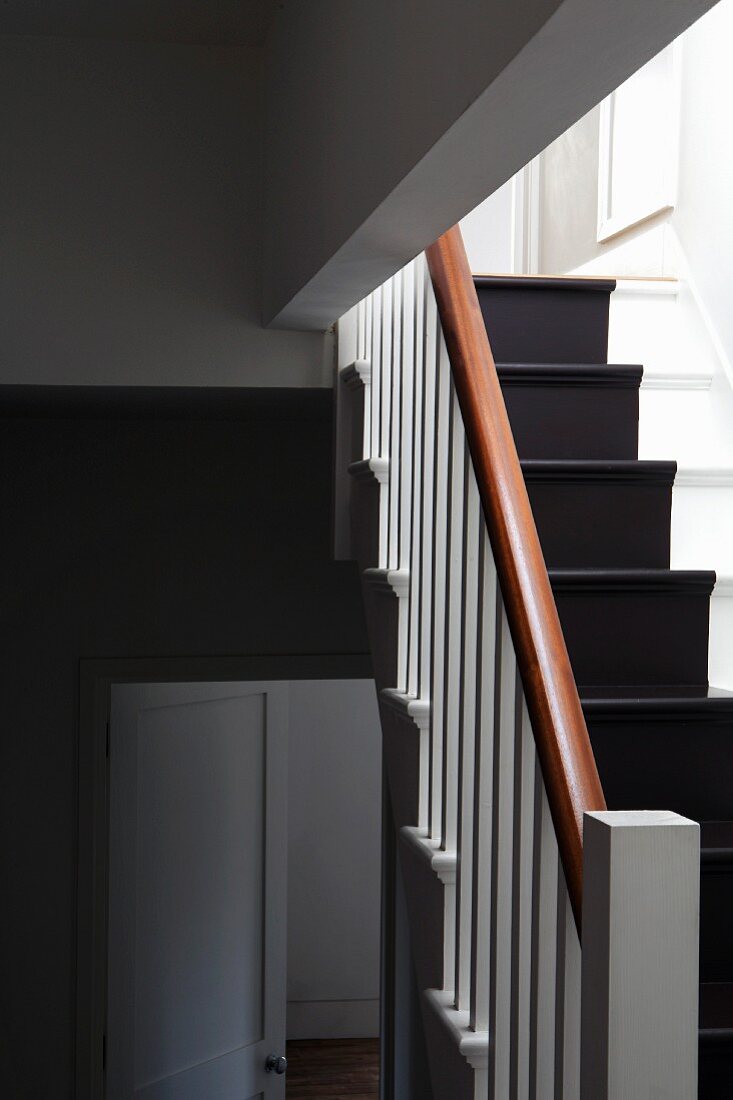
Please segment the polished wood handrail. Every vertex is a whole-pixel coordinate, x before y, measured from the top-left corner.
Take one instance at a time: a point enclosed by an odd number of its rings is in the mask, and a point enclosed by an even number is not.
[[[525,694],[577,929],[581,928],[583,848],[583,812],[604,810],[606,805],[506,409],[486,329],[459,229],[456,225],[427,249],[427,258],[460,406]]]

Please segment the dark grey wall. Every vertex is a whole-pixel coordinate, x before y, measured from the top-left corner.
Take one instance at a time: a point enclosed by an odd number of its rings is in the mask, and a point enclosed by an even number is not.
[[[45,391],[0,391],[0,515],[2,519],[1,625],[3,726],[0,771],[1,880],[3,889],[1,952],[0,1094],[19,1098],[69,1097],[73,1086],[76,799],[79,661],[88,658],[270,654],[349,654],[367,650],[355,566],[330,561],[330,394],[325,391],[249,391],[208,397],[204,419],[199,412],[204,395],[106,392],[101,405],[93,390],[81,396],[68,389],[64,406]],[[327,660],[318,674],[328,676]]]

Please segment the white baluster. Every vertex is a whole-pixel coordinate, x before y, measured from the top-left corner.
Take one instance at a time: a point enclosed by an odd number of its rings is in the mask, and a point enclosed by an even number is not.
[[[436,379],[438,348],[438,326],[436,305],[429,274],[426,265],[423,270],[423,373],[422,502],[420,586],[421,600],[420,616],[419,697],[431,699],[431,735],[432,739],[434,701],[431,695],[433,576],[434,547],[437,535],[435,527],[435,473]],[[432,832],[432,807],[431,803],[431,836]],[[431,760],[433,751],[431,740]]]
[[[423,466],[422,461],[424,369],[423,355],[424,341],[423,329],[425,286],[424,260],[420,257],[414,264],[412,284],[413,301],[412,330],[413,386],[412,397],[407,406],[412,426],[411,472],[412,476],[412,513],[409,525],[409,550],[410,592],[409,596],[410,616],[408,656],[407,691],[416,698],[420,694],[419,672],[421,588],[421,541]]]
[[[457,397],[451,380],[449,392],[449,431],[447,485],[447,545],[445,591],[445,626],[443,724],[443,801],[442,846],[444,850],[454,852],[457,845],[459,734],[460,726],[462,662],[462,630],[465,504],[464,488],[466,451],[464,430]]]
[[[374,454],[372,435],[373,411],[373,399],[371,361],[371,343],[373,308],[372,295],[360,303],[361,315],[361,348],[358,358],[360,365],[359,373],[364,387],[363,401],[361,405],[361,422],[358,427],[358,433],[361,437],[356,452],[351,456],[351,461],[358,461],[369,458]]]
[[[378,454],[381,458],[390,460],[390,443],[392,384],[392,325],[393,285],[391,280],[381,288],[381,306],[379,372],[380,381]],[[391,479],[388,470],[385,482],[380,488],[380,567],[389,569],[389,555],[390,549],[389,536],[390,498]]]
[[[440,337],[438,349],[436,378],[434,518],[433,522],[434,540],[432,583],[432,661],[430,677],[431,717],[431,836],[442,843],[444,822],[444,798],[443,775],[444,748],[445,641],[446,618],[447,540],[449,489],[448,481],[450,460],[450,366],[444,342]]]
[[[390,347],[389,360],[391,365],[389,438],[386,452],[389,456],[389,531],[388,568],[399,569],[399,521],[401,474],[402,393],[402,290],[403,272],[397,272],[391,281],[391,327],[388,334]],[[398,687],[404,688],[404,669],[406,660],[405,639],[401,637],[399,646],[400,668],[398,675]]]
[[[473,847],[474,821],[474,779],[477,689],[478,625],[480,596],[479,581],[480,527],[482,519],[478,489],[463,432],[464,464],[466,472],[464,488],[464,537],[461,599],[462,614],[460,716],[458,766],[459,783],[458,800],[458,827],[456,847],[458,852],[457,879],[456,1007],[460,1010],[470,1010],[472,1002],[471,991],[471,949],[472,901],[474,885]]]
[[[478,672],[477,699],[477,722],[475,748],[474,781],[473,891],[472,901],[471,990],[470,1024],[474,1031],[488,1032],[490,1022],[489,976],[491,957],[492,867],[492,840],[494,745],[497,693],[497,583],[496,570],[486,527],[481,517],[480,546],[479,611],[477,660]]]
[[[371,443],[369,457],[376,457],[380,455],[379,447],[381,424],[381,411],[380,407],[381,397],[381,352],[382,290],[380,286],[369,296],[370,331],[369,342],[370,348],[369,359],[371,366]]]
[[[395,283],[391,280],[382,287],[382,305],[380,371],[381,382],[379,454],[383,457],[389,458],[391,415],[391,403],[392,345],[393,288]]]
[[[536,752],[532,730],[523,693],[520,687],[520,727],[515,745],[513,887],[512,950],[512,1095],[519,1100],[527,1100],[529,1092],[531,964],[532,904],[532,862],[533,858]]]
[[[356,305],[356,343],[355,358],[365,358],[365,303],[363,299]],[[339,321],[339,338],[340,336],[340,330],[342,321]]]
[[[490,1096],[495,1100],[503,1100],[510,1095],[511,1039],[512,931],[512,865],[514,830],[514,780],[515,746],[520,726],[521,712],[517,706],[519,686],[516,659],[503,601],[498,600],[499,681],[498,720],[495,735],[493,782],[490,996],[490,1011],[493,1055],[490,1077]]]
[[[415,370],[415,286],[416,265],[414,261],[406,267],[402,274],[400,310],[400,373],[401,377],[399,458],[400,466],[397,568],[409,571],[411,567],[411,556],[410,535],[413,513],[413,446]],[[407,669],[404,685],[407,689]]]
[[[557,971],[555,1021],[555,1087],[554,1100],[580,1100],[580,1029],[581,957],[580,942],[571,907],[562,866],[560,862],[558,867],[557,922]]]
[[[531,1005],[530,1074],[529,1088],[530,1100],[543,1100],[553,1096],[555,1064],[555,989],[557,978],[557,956],[556,952],[558,908],[557,900],[559,851],[541,771],[538,765],[535,775],[535,802],[533,872]]]

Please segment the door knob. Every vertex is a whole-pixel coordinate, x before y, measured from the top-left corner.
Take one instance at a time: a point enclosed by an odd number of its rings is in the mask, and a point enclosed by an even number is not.
[[[287,1069],[287,1061],[286,1057],[273,1054],[267,1056],[265,1067],[265,1071],[268,1073],[275,1073],[279,1075],[285,1074]]]

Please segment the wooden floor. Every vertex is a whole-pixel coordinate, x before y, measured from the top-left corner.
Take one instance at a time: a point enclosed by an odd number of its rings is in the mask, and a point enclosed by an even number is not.
[[[287,1073],[287,1100],[342,1100],[378,1100],[379,1090],[379,1039],[344,1039],[340,1040],[313,1040],[291,1041],[287,1043],[288,1068]]]

